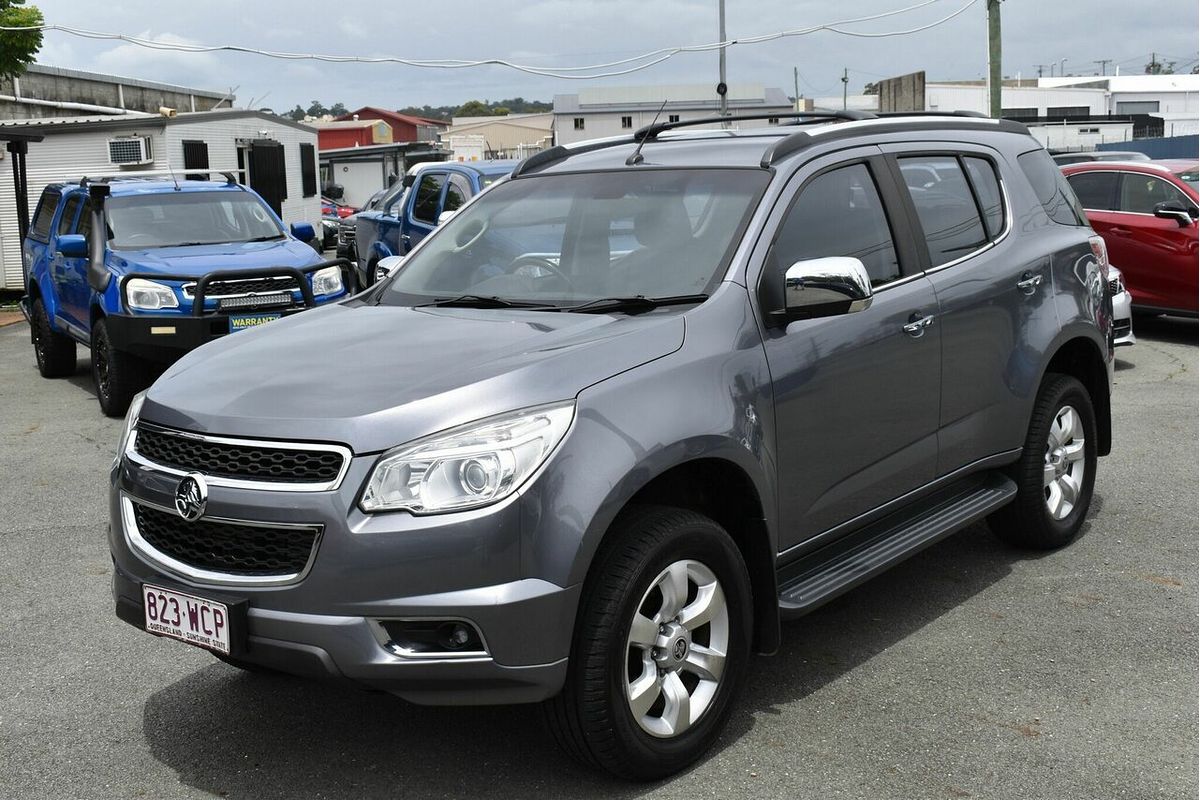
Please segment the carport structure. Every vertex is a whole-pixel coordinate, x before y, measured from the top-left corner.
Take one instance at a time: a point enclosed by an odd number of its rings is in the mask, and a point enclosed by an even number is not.
[[[39,133],[0,129],[0,141],[6,142],[6,150],[12,155],[13,163],[12,167],[15,197],[17,202],[17,211],[18,229],[22,240],[29,228],[26,158],[29,142],[41,142],[44,137]]]

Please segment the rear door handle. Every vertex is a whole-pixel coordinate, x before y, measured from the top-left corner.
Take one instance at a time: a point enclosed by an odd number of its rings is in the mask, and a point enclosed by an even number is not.
[[[919,338],[924,335],[926,329],[933,323],[934,319],[933,315],[925,316],[919,316],[915,312],[909,322],[902,326],[903,331],[914,338]]]
[[[1108,232],[1114,235],[1121,236],[1128,236],[1132,234],[1132,230],[1120,227],[1109,227]]]
[[[1017,283],[1017,287],[1026,295],[1033,295],[1038,287],[1043,281],[1043,276],[1039,274],[1036,275],[1029,272],[1025,272]]]

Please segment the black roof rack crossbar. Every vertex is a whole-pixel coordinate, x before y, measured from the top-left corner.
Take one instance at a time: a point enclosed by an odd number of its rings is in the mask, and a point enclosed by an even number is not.
[[[876,118],[873,113],[853,110],[832,110],[830,111],[796,112],[778,112],[723,116],[714,116],[671,122],[658,123],[644,127],[634,133],[635,142],[655,138],[659,134],[668,130],[707,124],[721,124],[749,120],[792,119],[817,122],[835,120],[853,121]]]
[[[876,116],[880,118],[911,117],[932,116],[930,117],[945,116],[989,119],[989,115],[981,112],[968,110],[950,110],[946,111],[928,110],[923,110],[919,111],[910,111],[876,112]]]
[[[614,139],[608,139],[568,148],[562,145],[556,145],[526,158],[518,164],[511,174],[510,178],[517,178],[539,168],[548,166],[566,159],[572,156],[606,148],[634,143],[635,139],[628,137],[622,137]]]

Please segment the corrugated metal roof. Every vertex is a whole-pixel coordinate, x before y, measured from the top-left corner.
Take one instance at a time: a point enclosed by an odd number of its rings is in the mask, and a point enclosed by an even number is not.
[[[194,123],[217,122],[248,117],[256,118],[268,123],[286,126],[308,132],[315,132],[313,125],[293,121],[289,118],[257,110],[241,109],[215,109],[206,111],[181,112],[172,117],[140,112],[106,115],[100,114],[50,118],[35,118],[15,120],[0,120],[0,131],[7,127],[38,130],[44,133],[53,133],[70,130],[82,129],[161,126]]]

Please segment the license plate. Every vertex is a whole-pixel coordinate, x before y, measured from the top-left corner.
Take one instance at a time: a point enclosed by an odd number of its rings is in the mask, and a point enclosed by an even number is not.
[[[229,318],[229,329],[231,333],[265,324],[271,321],[281,318],[282,314],[278,313],[266,313],[262,314],[232,315]]]
[[[228,607],[224,604],[155,586],[143,584],[144,622],[146,631],[178,639],[187,643],[228,654],[230,653],[230,616]]]

